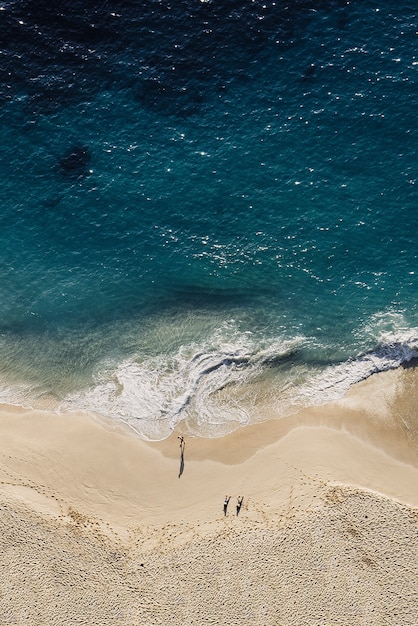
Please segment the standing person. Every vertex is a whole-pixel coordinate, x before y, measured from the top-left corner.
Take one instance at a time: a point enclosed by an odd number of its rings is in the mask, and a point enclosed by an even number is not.
[[[225,497],[223,511],[224,509],[224,514],[226,517],[227,509],[231,496],[227,496],[227,494]]]
[[[238,516],[243,502],[243,496],[239,496],[237,499],[236,511],[236,515]]]

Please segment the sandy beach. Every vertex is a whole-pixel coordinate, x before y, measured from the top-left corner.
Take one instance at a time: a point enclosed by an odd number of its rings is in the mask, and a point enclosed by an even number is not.
[[[186,437],[182,458],[178,431],[163,442],[147,443],[91,415],[52,413],[2,405],[0,413],[0,477],[1,515],[0,624],[54,625],[62,624],[148,626],[166,625],[353,626],[416,626],[418,622],[418,371],[412,367],[378,374],[353,387],[345,398],[335,404],[307,409],[283,420],[272,420],[242,429],[218,440]],[[224,496],[231,497],[224,515]],[[244,498],[237,515],[237,497]]]

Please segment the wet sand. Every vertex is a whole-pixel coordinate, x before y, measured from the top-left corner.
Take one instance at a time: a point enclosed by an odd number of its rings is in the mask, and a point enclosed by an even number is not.
[[[307,409],[283,420],[271,420],[238,431],[220,439],[185,438],[183,466],[178,432],[164,442],[146,443],[91,416],[80,414],[57,414],[5,406],[0,410],[0,521],[1,527],[0,624],[101,624],[146,625],[251,624],[263,626],[366,625],[416,626],[418,599],[418,403],[418,373],[414,367],[378,374],[352,388],[344,400],[331,405]],[[225,516],[223,508],[225,495],[231,496]],[[237,516],[237,496],[243,496],[243,504]]]

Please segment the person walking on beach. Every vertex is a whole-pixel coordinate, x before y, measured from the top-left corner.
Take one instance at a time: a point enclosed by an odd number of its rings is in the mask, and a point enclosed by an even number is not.
[[[227,496],[227,494],[225,497],[223,511],[224,509],[224,514],[226,517],[227,509],[231,496]]]
[[[236,515],[238,516],[240,512],[241,507],[243,502],[243,496],[239,496],[237,499],[236,511]]]

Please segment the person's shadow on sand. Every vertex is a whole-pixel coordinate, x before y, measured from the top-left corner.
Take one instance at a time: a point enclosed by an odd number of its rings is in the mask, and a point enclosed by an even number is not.
[[[184,458],[185,442],[183,436],[179,436],[178,439],[180,439],[180,462],[179,473],[178,477],[180,478],[182,475],[184,471],[185,462]]]

